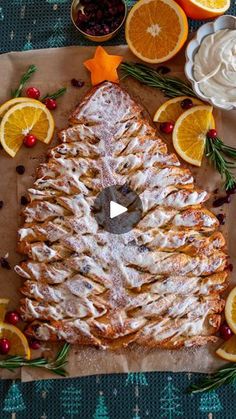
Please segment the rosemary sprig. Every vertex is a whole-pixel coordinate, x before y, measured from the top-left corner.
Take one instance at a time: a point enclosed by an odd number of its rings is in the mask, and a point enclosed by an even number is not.
[[[30,65],[28,69],[23,75],[20,80],[20,83],[17,89],[13,91],[12,92],[12,97],[15,98],[20,97],[23,89],[28,80],[30,79],[33,74],[37,71],[37,67],[34,65]]]
[[[190,85],[182,80],[176,77],[166,76],[159,74],[155,69],[139,63],[132,63],[126,62],[121,64],[121,68],[124,78],[130,76],[138,80],[143,84],[160,89],[164,93],[166,97],[172,98],[184,95],[193,97],[197,97]]]
[[[55,92],[51,94],[49,93],[47,94],[42,98],[39,100],[44,101],[46,99],[56,99],[63,95],[64,95],[67,90],[66,88],[61,88]]]
[[[232,171],[233,168],[236,168],[234,161],[229,161],[226,157],[236,160],[236,149],[232,147],[225,145],[220,138],[215,138],[207,137],[206,142],[205,152],[206,156],[210,161],[218,172],[219,172],[221,176],[225,181],[225,187],[226,191],[232,189],[236,186],[236,180],[235,176]]]
[[[27,360],[20,356],[12,356],[0,361],[0,368],[7,369],[11,371],[24,366],[40,368],[44,368],[58,375],[62,376],[66,376],[68,374],[64,368],[67,362],[67,358],[69,353],[70,345],[67,343],[65,343],[58,353],[55,359],[51,361],[45,358],[39,358]]]
[[[221,368],[215,373],[211,375],[207,378],[201,381],[197,384],[193,384],[188,388],[188,392],[195,394],[203,392],[209,392],[215,390],[223,385],[227,384],[232,383],[236,380],[236,364],[227,364],[226,366]]]

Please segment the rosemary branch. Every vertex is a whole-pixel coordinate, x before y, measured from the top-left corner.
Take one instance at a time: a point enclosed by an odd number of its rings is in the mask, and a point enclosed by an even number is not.
[[[236,149],[232,147],[225,145],[220,138],[215,138],[207,137],[206,142],[205,152],[206,156],[210,161],[218,172],[219,172],[221,176],[225,181],[225,187],[226,191],[232,189],[236,186],[236,180],[235,176],[232,171],[232,169],[236,168],[235,162],[229,161],[226,157],[236,160]]]
[[[17,89],[13,91],[12,92],[12,97],[15,98],[20,97],[23,89],[28,80],[30,79],[33,74],[37,71],[37,67],[34,65],[30,65],[28,69],[23,75],[20,80],[20,83]]]
[[[186,95],[192,97],[197,97],[190,85],[182,80],[176,77],[170,76],[165,76],[158,73],[155,69],[139,63],[135,63],[123,62],[120,67],[124,76],[125,77],[130,76],[136,79],[142,83],[151,87],[157,88],[163,92],[166,97],[172,98],[177,97],[182,95]]]
[[[188,388],[188,392],[195,394],[203,392],[209,392],[215,390],[223,385],[227,384],[232,383],[236,380],[236,364],[228,364],[224,367],[220,368],[217,372],[213,374],[209,377],[205,379],[204,379],[197,384],[193,384]]]
[[[0,368],[7,369],[11,371],[24,366],[40,368],[44,368],[58,375],[62,376],[66,376],[68,374],[64,368],[67,362],[67,358],[69,353],[70,345],[66,342],[55,357],[56,358],[51,361],[43,357],[29,360],[27,360],[20,356],[12,356],[0,361]]]
[[[56,99],[63,95],[64,95],[67,90],[66,88],[60,88],[60,89],[56,91],[57,92],[51,94],[49,93],[44,96],[41,100],[42,101],[46,100],[47,99]]]

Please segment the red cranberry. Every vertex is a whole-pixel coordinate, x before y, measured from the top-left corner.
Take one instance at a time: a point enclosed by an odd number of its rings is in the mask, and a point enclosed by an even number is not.
[[[160,129],[163,133],[168,134],[172,133],[174,128],[174,124],[171,122],[164,122],[160,124]]]
[[[36,350],[38,350],[41,346],[40,342],[38,340],[34,339],[33,339],[29,341],[29,345],[31,349]]]
[[[57,104],[56,100],[51,98],[47,98],[44,102],[46,106],[49,110],[55,110],[57,108]]]
[[[37,142],[37,140],[35,136],[31,134],[27,134],[29,135],[26,135],[23,141],[24,145],[29,148],[30,148],[34,147]]]
[[[5,355],[9,352],[11,346],[10,342],[6,337],[5,339],[4,337],[0,339],[0,354]]]
[[[221,335],[222,339],[227,340],[231,338],[233,334],[233,333],[230,328],[227,324],[228,323],[223,323],[220,327],[220,337]]]
[[[9,311],[8,313],[7,311],[5,318],[5,322],[10,324],[15,325],[20,321],[20,317],[19,313],[18,313],[14,311]]]
[[[38,100],[40,97],[40,93],[39,89],[38,89],[35,87],[29,87],[26,92],[27,96],[27,97]]]
[[[216,138],[218,134],[217,135],[217,131],[214,129],[210,129],[207,133],[207,137],[212,138]]]
[[[188,98],[184,99],[181,103],[181,105],[182,109],[187,110],[193,107],[193,103],[191,99]]]

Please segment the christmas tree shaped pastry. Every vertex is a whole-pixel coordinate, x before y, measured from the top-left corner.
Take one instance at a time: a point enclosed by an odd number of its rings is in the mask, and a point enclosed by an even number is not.
[[[72,343],[94,345],[105,348],[124,346],[132,342],[151,347],[174,348],[185,346],[201,345],[216,339],[215,333],[219,328],[224,301],[220,296],[227,286],[227,256],[224,252],[225,241],[218,229],[218,219],[202,205],[208,198],[208,193],[195,187],[192,175],[188,169],[181,166],[176,156],[169,153],[166,146],[150,123],[143,115],[143,109],[118,85],[106,81],[89,92],[70,118],[70,127],[60,132],[61,143],[50,151],[47,162],[39,167],[34,185],[29,191],[29,203],[24,211],[25,223],[19,232],[19,251],[28,258],[16,267],[16,271],[26,280],[21,290],[25,297],[21,302],[21,311],[24,319],[31,322],[27,332],[41,340],[65,340]],[[115,184],[126,185],[138,194],[143,204],[143,215],[136,227],[128,233],[119,235],[108,233],[97,224],[92,211],[95,198],[102,189]]]

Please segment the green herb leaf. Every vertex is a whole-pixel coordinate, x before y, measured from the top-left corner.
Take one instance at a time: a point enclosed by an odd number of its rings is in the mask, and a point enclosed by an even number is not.
[[[44,368],[56,374],[64,377],[68,374],[64,368],[67,362],[68,353],[69,355],[70,345],[67,343],[65,343],[58,353],[55,359],[51,361],[45,358],[39,358],[27,360],[22,357],[18,356],[12,356],[0,361],[0,368],[7,369],[11,371],[24,366],[40,368]]]
[[[136,63],[130,63],[126,62],[122,63],[120,67],[124,76],[123,78],[130,76],[141,82],[143,84],[153,87],[157,88],[163,92],[166,97],[172,98],[180,96],[185,95],[192,97],[196,97],[195,93],[189,84],[180,79],[176,77],[166,76],[160,74],[153,68],[147,66],[143,64]]]
[[[67,88],[61,88],[55,92],[51,94],[49,93],[44,96],[41,100],[42,101],[46,100],[47,99],[56,99],[63,95],[64,95],[67,90]]]
[[[195,394],[203,392],[209,392],[215,390],[223,385],[227,384],[232,383],[236,380],[236,364],[229,364],[224,367],[220,368],[217,372],[213,374],[209,377],[205,379],[204,379],[197,384],[193,384],[188,388],[188,392]]]
[[[37,67],[34,65],[30,65],[30,66],[26,72],[26,74],[25,72],[20,80],[20,83],[17,89],[13,91],[12,92],[12,97],[15,98],[20,97],[23,89],[25,85],[27,82],[37,70]]]

